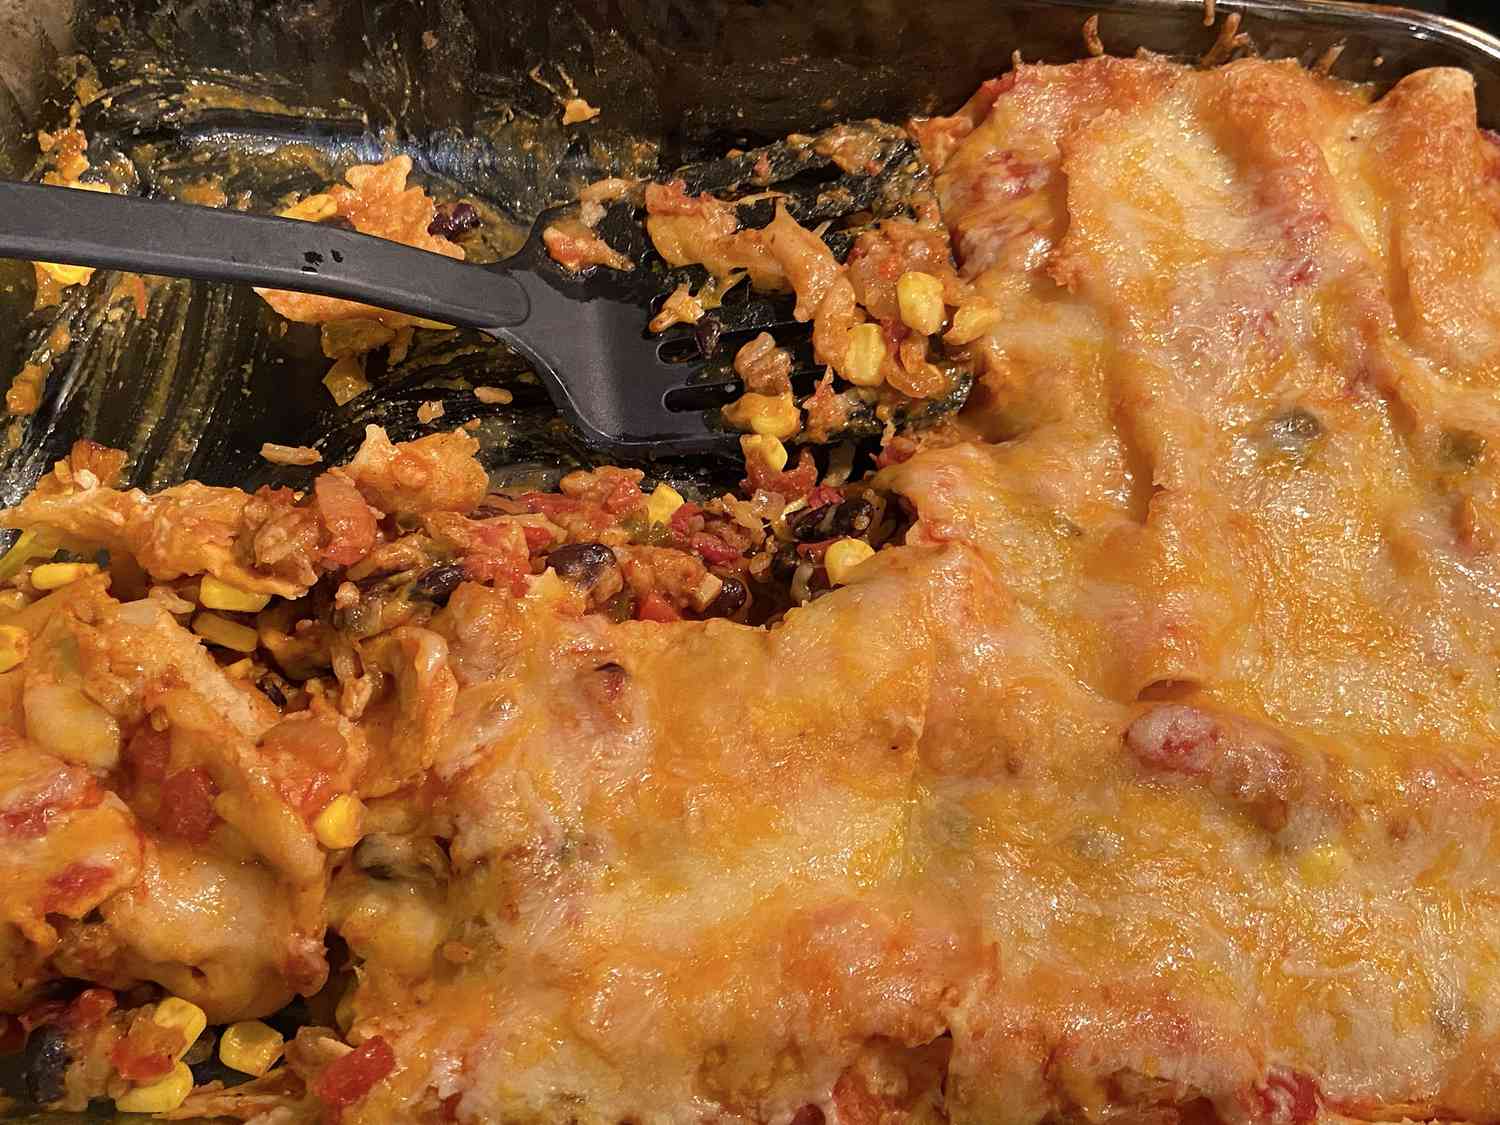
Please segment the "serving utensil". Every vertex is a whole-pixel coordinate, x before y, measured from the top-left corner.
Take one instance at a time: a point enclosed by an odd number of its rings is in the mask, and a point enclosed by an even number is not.
[[[650,334],[646,324],[660,283],[649,274],[595,268],[581,279],[563,279],[549,259],[540,234],[559,212],[544,212],[519,253],[495,265],[479,266],[331,225],[23,182],[0,182],[0,256],[127,270],[139,273],[250,285],[342,298],[438,322],[479,330],[512,346],[530,362],[561,411],[598,445],[634,456],[703,453],[734,447],[738,436],[716,424],[717,408],[738,393],[734,380],[703,381],[702,351],[685,343],[683,333]],[[792,320],[768,306],[755,327],[780,327]]]

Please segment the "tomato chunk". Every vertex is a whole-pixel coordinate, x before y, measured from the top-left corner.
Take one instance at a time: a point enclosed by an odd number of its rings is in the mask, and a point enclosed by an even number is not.
[[[681,616],[668,600],[654,590],[646,595],[640,602],[636,610],[638,619],[660,622],[669,622],[681,620]]]
[[[376,1036],[328,1066],[314,1083],[313,1092],[326,1105],[336,1110],[340,1110],[361,1100],[371,1088],[393,1070],[395,1065],[394,1052],[383,1037]]]
[[[199,844],[207,840],[219,818],[214,809],[214,800],[220,790],[206,770],[195,767],[171,773],[162,784],[160,827],[164,834]]]
[[[339,473],[323,473],[313,484],[318,514],[327,534],[327,542],[322,551],[323,562],[331,567],[352,565],[369,553],[375,543],[377,528],[376,516],[351,480]]]

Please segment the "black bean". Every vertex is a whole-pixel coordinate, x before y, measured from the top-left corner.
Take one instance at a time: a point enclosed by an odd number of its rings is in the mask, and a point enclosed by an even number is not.
[[[694,328],[694,338],[702,358],[707,359],[712,358],[717,349],[719,340],[723,330],[722,322],[716,317],[706,316],[698,321]]]
[[[874,525],[875,511],[873,504],[862,498],[853,498],[839,503],[795,513],[789,521],[789,528],[798,540],[808,542],[847,537],[861,537]]]
[[[736,577],[724,577],[720,592],[704,611],[704,617],[730,617],[741,609],[748,602],[749,593],[744,583]]]
[[[41,1026],[32,1031],[27,1041],[23,1058],[22,1071],[27,1095],[32,1102],[42,1105],[62,1099],[66,1091],[65,1076],[71,1057],[71,1050],[63,1030],[51,1024]]]
[[[1444,431],[1440,440],[1440,455],[1443,461],[1450,466],[1461,469],[1470,469],[1477,465],[1484,455],[1488,443],[1483,435],[1470,430],[1456,429]]]
[[[481,222],[480,215],[471,204],[461,202],[447,206],[440,206],[428,228],[428,233],[436,236],[452,239],[479,226]]]
[[[771,568],[771,574],[774,580],[781,583],[789,583],[793,578],[798,567],[804,560],[797,552],[794,544],[783,544],[772,557]]]
[[[465,575],[464,568],[457,564],[441,564],[432,567],[422,573],[413,584],[413,595],[441,605],[445,604],[453,592],[464,579]]]
[[[1308,454],[1310,445],[1323,434],[1323,426],[1316,416],[1304,408],[1296,407],[1271,418],[1266,425],[1266,440],[1272,449],[1298,462],[1304,461]]]
[[[606,545],[596,542],[566,544],[550,552],[546,558],[547,563],[561,577],[586,589],[592,587],[609,567],[615,564],[616,558],[612,550]]]
[[[285,708],[287,700],[279,682],[280,677],[268,672],[257,681],[257,687],[277,708]]]

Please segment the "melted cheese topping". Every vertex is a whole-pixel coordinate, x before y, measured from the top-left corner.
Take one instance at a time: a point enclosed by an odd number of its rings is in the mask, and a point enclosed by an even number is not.
[[[615,627],[549,615],[543,590],[520,602],[466,589],[442,622],[460,687],[435,768],[449,786],[455,876],[447,910],[474,959],[438,968],[424,1014],[413,1018],[397,985],[367,974],[368,1017],[413,1059],[368,1119],[406,1099],[458,1095],[459,1120],[789,1121],[809,1102],[839,1122],[916,1117],[920,1051],[950,1035],[943,1111],[953,1122],[1024,1122],[1133,1113],[1299,1121],[1315,1115],[1493,1117],[1500,1112],[1500,759],[1500,579],[1493,525],[1500,440],[1494,275],[1500,205],[1493,146],[1475,129],[1471,79],[1454,71],[1421,72],[1378,102],[1284,64],[1246,62],[1207,72],[1106,58],[1063,68],[1022,68],[968,121],[937,182],[964,274],[1006,311],[983,349],[988,372],[963,423],[978,440],[926,451],[884,474],[920,516],[908,543],[767,635],[725,624]]]

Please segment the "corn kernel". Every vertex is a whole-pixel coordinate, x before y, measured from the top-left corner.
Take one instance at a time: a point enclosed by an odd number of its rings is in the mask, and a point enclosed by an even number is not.
[[[270,600],[270,594],[256,593],[244,590],[222,581],[210,574],[204,574],[200,581],[199,590],[199,602],[204,608],[218,610],[244,612],[257,612],[266,607]]]
[[[1352,865],[1352,858],[1346,849],[1339,845],[1330,843],[1315,846],[1307,850],[1298,861],[1299,872],[1306,883],[1312,886],[1325,886],[1337,881]]]
[[[193,620],[191,630],[210,643],[239,652],[249,653],[254,652],[258,644],[258,635],[255,629],[232,621],[213,613],[200,613]]]
[[[116,1110],[129,1113],[164,1113],[179,1107],[192,1091],[193,1077],[190,1068],[179,1060],[165,1077],[147,1085],[137,1086],[115,1099]]]
[[[881,369],[887,354],[885,338],[879,325],[867,322],[855,326],[850,333],[850,341],[841,375],[849,382],[859,386],[872,387],[880,385],[883,381]]]
[[[152,1016],[153,1022],[160,1026],[179,1031],[184,1038],[182,1045],[174,1054],[174,1061],[180,1059],[204,1031],[207,1024],[205,1012],[198,1005],[176,997],[168,997],[158,1004]]]
[[[55,590],[79,580],[99,573],[100,567],[93,563],[47,563],[36,567],[31,571],[30,579],[32,586],[39,591],[48,591]]]
[[[343,794],[334,798],[316,817],[313,825],[315,836],[324,847],[333,850],[353,847],[359,842],[363,834],[364,805],[354,794]]]
[[[726,422],[737,429],[784,440],[795,436],[801,428],[801,414],[791,393],[773,396],[753,393],[743,394],[740,399],[723,409],[722,416]]]
[[[15,668],[24,661],[29,653],[31,638],[27,630],[18,626],[0,626],[0,673],[7,672]]]
[[[950,345],[961,346],[972,342],[988,332],[997,324],[1000,318],[1000,310],[988,302],[977,302],[963,305],[955,312],[950,329],[943,337],[944,341]]]
[[[867,542],[853,538],[843,538],[830,545],[825,554],[824,561],[830,582],[834,585],[845,584],[854,570],[861,564],[873,556],[876,552]]]
[[[331,217],[337,213],[337,204],[331,196],[325,193],[317,193],[303,199],[279,212],[281,217],[313,222],[318,222]]]
[[[648,499],[648,516],[651,523],[666,523],[677,510],[686,501],[677,491],[667,484],[659,484]]]
[[[233,1070],[259,1077],[264,1075],[281,1055],[284,1044],[283,1036],[262,1021],[252,1020],[234,1023],[223,1031],[219,1045],[219,1057],[221,1062]]]
[[[788,452],[784,444],[775,437],[759,434],[741,436],[740,441],[743,456],[747,462],[753,458],[757,458],[770,466],[773,471],[780,472],[785,469],[789,458]]]
[[[916,271],[907,271],[897,280],[897,300],[902,321],[908,328],[925,335],[933,335],[941,329],[945,313],[942,282],[932,275]]]
[[[9,550],[0,558],[0,580],[7,579],[16,574],[27,563],[34,559],[49,556],[56,550],[57,543],[48,536],[36,530],[25,530],[16,540]]]

